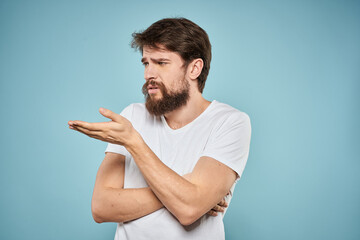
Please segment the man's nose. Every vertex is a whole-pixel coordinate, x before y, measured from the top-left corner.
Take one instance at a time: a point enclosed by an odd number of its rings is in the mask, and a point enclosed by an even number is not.
[[[156,79],[157,75],[155,67],[151,64],[148,64],[145,68],[144,73],[144,77],[146,81],[147,81],[151,80]]]

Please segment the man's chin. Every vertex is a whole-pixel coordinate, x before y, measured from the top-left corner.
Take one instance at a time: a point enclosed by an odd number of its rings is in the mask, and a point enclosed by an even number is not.
[[[161,103],[161,98],[153,96],[151,96],[149,95],[146,100],[146,101],[144,102],[150,106],[159,105],[157,104]]]
[[[158,102],[162,100],[163,98],[161,94],[149,94],[149,99],[154,102]]]
[[[181,92],[169,94],[160,92],[160,91],[155,94],[149,94],[149,91],[146,95],[146,107],[150,114],[157,116],[163,115],[164,114],[175,110],[182,106],[186,105],[187,102],[189,98],[189,88],[186,88]]]

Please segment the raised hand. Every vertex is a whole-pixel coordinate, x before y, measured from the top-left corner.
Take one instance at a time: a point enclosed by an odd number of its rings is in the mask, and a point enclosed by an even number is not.
[[[100,108],[99,111],[103,116],[110,119],[112,121],[107,122],[91,123],[83,121],[76,120],[68,122],[69,128],[75,130],[88,136],[99,140],[107,142],[121,145],[126,146],[132,143],[139,135],[137,131],[133,127],[131,123],[125,118],[120,115],[115,113],[108,109]]]

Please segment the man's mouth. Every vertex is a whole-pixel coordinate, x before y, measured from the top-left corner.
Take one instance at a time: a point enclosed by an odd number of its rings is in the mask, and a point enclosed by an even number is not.
[[[152,95],[150,94],[156,94],[158,92],[159,88],[155,85],[150,85],[147,87],[148,93],[148,94]]]

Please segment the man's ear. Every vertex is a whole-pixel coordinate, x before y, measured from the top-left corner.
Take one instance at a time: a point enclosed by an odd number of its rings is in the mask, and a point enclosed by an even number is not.
[[[189,65],[188,71],[189,69],[189,75],[190,79],[194,80],[198,78],[198,77],[201,73],[203,68],[203,64],[204,64],[202,59],[200,58],[196,59],[194,59]]]

